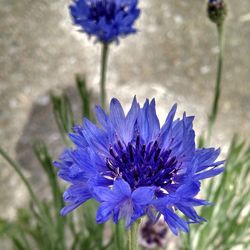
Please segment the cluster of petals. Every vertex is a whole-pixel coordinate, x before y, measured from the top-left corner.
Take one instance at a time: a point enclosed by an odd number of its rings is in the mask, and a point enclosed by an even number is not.
[[[160,126],[155,107],[155,100],[146,100],[142,108],[134,97],[130,110],[126,115],[119,101],[113,97],[111,101],[109,115],[100,106],[96,106],[96,113],[97,125],[87,119],[83,119],[83,124],[74,127],[74,132],[68,135],[75,146],[64,151],[55,165],[59,170],[59,177],[71,184],[64,194],[64,199],[67,204],[61,211],[61,215],[65,215],[90,199],[94,199],[100,203],[96,216],[97,223],[103,223],[112,218],[116,224],[120,219],[125,219],[127,228],[139,218],[146,215],[153,221],[157,221],[162,216],[173,233],[177,235],[179,231],[189,232],[188,223],[199,223],[205,220],[196,213],[194,206],[201,206],[210,204],[205,200],[198,199],[197,194],[199,193],[201,180],[215,176],[223,171],[223,161],[216,161],[220,153],[220,149],[208,148],[197,148],[195,144],[195,133],[193,129],[194,116],[188,116],[184,113],[182,118],[175,119],[177,105],[174,105],[167,116],[164,124]]]
[[[80,26],[80,30],[90,36],[94,36],[99,41],[105,43],[109,43],[114,41],[118,41],[120,37],[123,37],[136,32],[136,29],[134,28],[134,24],[140,13],[137,0],[74,0],[70,7],[71,16],[73,21],[75,25]]]

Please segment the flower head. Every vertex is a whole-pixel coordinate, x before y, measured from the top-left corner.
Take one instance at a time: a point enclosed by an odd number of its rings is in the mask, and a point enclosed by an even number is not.
[[[158,248],[163,249],[166,244],[168,240],[168,229],[166,224],[164,220],[160,218],[158,222],[156,223],[152,223],[152,221],[148,220],[140,226],[139,241],[140,245],[146,248],[147,249],[154,249]]]
[[[136,32],[136,30],[133,26],[136,19],[139,17],[140,11],[137,6],[139,1],[135,0],[74,0],[74,3],[70,7],[70,11],[72,16],[73,22],[77,25],[81,27],[81,31],[85,32],[90,36],[95,36],[99,42],[108,43],[115,41],[118,41],[119,37],[125,36]]]
[[[226,17],[227,13],[227,10],[225,2],[222,0],[208,0],[208,4],[207,9],[208,16],[211,21],[219,25],[221,25],[224,21]]]
[[[64,200],[69,204],[60,212],[64,216],[92,197],[100,203],[96,218],[98,223],[105,223],[112,215],[114,222],[125,218],[127,227],[142,215],[148,215],[152,221],[157,221],[162,214],[164,219],[172,231],[177,235],[179,230],[188,232],[188,222],[198,223],[204,220],[194,211],[194,206],[208,205],[207,201],[194,198],[200,192],[200,180],[220,174],[223,170],[223,161],[216,161],[220,151],[213,148],[195,148],[195,133],[192,127],[194,117],[183,115],[182,119],[175,119],[176,105],[170,111],[163,126],[161,128],[155,109],[155,100],[146,100],[142,109],[134,97],[132,105],[126,116],[120,103],[116,98],[111,100],[109,115],[104,112],[100,106],[96,106],[96,115],[99,125],[94,124],[85,118],[82,125],[74,127],[74,132],[69,135],[76,148],[65,150],[60,159],[55,165],[59,168],[59,176],[71,184],[64,194]],[[181,218],[175,213],[177,209],[187,217],[187,221]]]

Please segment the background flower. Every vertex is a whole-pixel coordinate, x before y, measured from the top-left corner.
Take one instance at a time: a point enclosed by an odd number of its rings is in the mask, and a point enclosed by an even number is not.
[[[115,223],[124,217],[128,226],[140,217],[147,214],[152,221],[157,221],[162,214],[166,222],[174,234],[178,234],[178,231],[188,232],[188,223],[199,223],[204,220],[194,211],[194,206],[208,205],[207,201],[194,198],[200,192],[200,180],[220,174],[224,167],[219,167],[224,161],[215,162],[221,151],[210,148],[197,149],[195,145],[195,133],[192,127],[194,117],[188,116],[184,113],[182,119],[175,119],[176,105],[170,111],[163,126],[161,128],[155,109],[155,100],[145,102],[142,109],[134,97],[131,108],[126,116],[121,105],[117,99],[112,99],[110,106],[110,115],[106,114],[99,105],[95,108],[99,127],[85,118],[82,126],[78,126],[74,128],[75,133],[69,135],[76,147],[72,149],[67,149],[62,155],[59,162],[54,163],[59,169],[59,176],[71,184],[64,196],[65,201],[70,203],[62,211],[63,216],[92,197],[101,203],[96,218],[98,223],[104,223],[112,216]],[[187,221],[177,216],[176,209],[187,217]]]
[[[109,43],[114,41],[118,41],[119,37],[128,35],[136,32],[136,30],[133,26],[135,21],[138,17],[140,13],[140,11],[137,6],[138,2],[137,0],[75,0],[73,4],[70,7],[70,11],[72,16],[73,22],[77,25],[81,27],[81,30],[91,36],[95,36],[98,40],[104,43]]]

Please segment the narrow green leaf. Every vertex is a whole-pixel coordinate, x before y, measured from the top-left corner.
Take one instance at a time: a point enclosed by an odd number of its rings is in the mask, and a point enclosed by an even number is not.
[[[87,89],[86,81],[85,77],[80,75],[76,75],[76,83],[78,91],[79,94],[81,99],[82,105],[82,115],[87,118],[91,120],[93,118],[91,112],[91,94]]]

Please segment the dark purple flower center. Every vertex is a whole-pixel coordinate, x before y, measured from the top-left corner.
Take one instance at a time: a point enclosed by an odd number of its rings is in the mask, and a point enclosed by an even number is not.
[[[158,141],[153,141],[147,144],[142,143],[139,134],[134,142],[124,146],[119,140],[117,143],[110,147],[109,151],[110,153],[110,157],[106,158],[106,165],[110,171],[109,175],[112,177],[116,177],[120,176],[126,181],[130,184],[131,189],[133,190],[141,186],[156,186],[160,188],[165,188],[172,183],[172,179],[179,169],[180,165],[175,157],[171,155],[171,150],[161,149],[158,145]]]
[[[221,0],[209,0],[209,3],[208,3],[210,7],[210,8],[214,8],[214,10],[219,9],[224,7],[224,2]]]
[[[90,19],[91,19],[97,22],[102,18],[105,17],[105,18],[107,22],[111,22],[114,20],[115,16],[118,11],[123,11],[125,15],[128,11],[128,6],[126,5],[121,6],[117,6],[116,0],[91,0],[89,1],[90,13],[89,11]]]

